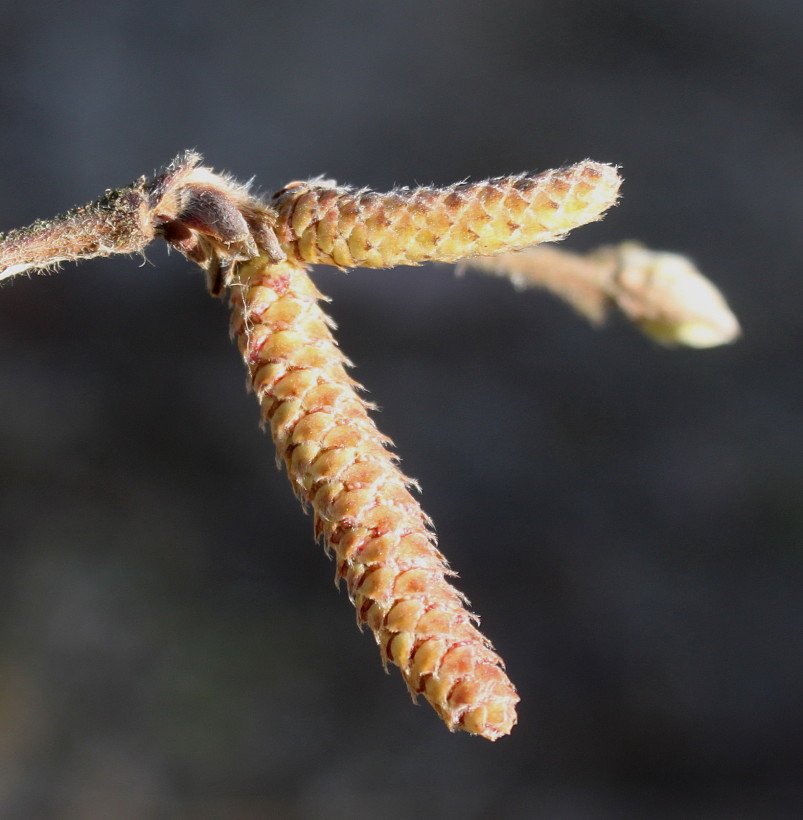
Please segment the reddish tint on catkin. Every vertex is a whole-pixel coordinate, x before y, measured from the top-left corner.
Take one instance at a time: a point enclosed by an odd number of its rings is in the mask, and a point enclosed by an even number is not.
[[[515,723],[517,696],[488,640],[477,630],[459,592],[445,579],[449,569],[437,548],[425,514],[408,489],[409,482],[399,470],[386,438],[378,431],[345,368],[346,360],[333,339],[328,320],[318,304],[320,296],[303,268],[287,263],[272,265],[258,259],[240,266],[232,287],[233,327],[266,421],[297,495],[313,507],[315,530],[335,556],[338,577],[344,580],[360,621],[372,628],[384,661],[397,665],[413,697],[422,694],[451,729],[462,729],[493,740],[509,732]]]

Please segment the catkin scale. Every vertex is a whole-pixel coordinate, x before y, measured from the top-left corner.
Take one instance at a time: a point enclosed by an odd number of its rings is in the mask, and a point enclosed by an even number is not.
[[[423,695],[451,729],[462,729],[493,740],[509,732],[515,723],[516,694],[488,640],[477,629],[460,593],[446,579],[451,573],[437,546],[426,515],[408,489],[410,482],[397,467],[396,458],[368,414],[368,407],[345,369],[347,362],[331,335],[330,323],[317,302],[321,297],[303,268],[289,263],[271,264],[261,258],[239,265],[231,289],[232,329],[249,371],[250,382],[259,399],[262,412],[297,495],[312,507],[316,532],[335,556],[337,577],[343,580],[356,609],[358,622],[371,628],[379,645],[383,662],[397,664],[412,696]]]

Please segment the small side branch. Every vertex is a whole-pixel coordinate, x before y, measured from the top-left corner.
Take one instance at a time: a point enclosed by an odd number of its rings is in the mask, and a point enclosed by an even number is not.
[[[467,260],[465,266],[487,273],[509,278],[518,288],[542,287],[567,302],[594,324],[601,325],[612,308],[616,308],[647,335],[664,345],[682,345],[700,348],[712,347],[733,342],[741,335],[740,326],[721,293],[686,257],[674,253],[653,251],[633,242],[626,242],[616,246],[606,246],[584,256],[544,245],[519,252]]]

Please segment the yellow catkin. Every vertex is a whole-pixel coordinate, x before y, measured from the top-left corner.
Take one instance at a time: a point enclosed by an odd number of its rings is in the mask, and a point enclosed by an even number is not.
[[[337,187],[332,183],[316,181],[292,183],[277,193],[272,203],[277,213],[276,234],[287,257],[300,263],[321,263],[344,267],[387,267],[432,261],[451,262],[468,257],[511,251],[562,238],[570,229],[597,219],[616,201],[621,178],[613,166],[587,161],[563,169],[551,170],[538,175],[507,176],[476,183],[464,182],[444,188],[399,189],[386,194]]]
[[[386,439],[377,429],[344,366],[348,363],[333,339],[328,318],[317,303],[321,297],[303,267],[290,263],[272,264],[261,258],[239,265],[231,289],[232,327],[272,436],[296,493],[313,508],[315,530],[335,556],[338,579],[343,579],[357,611],[358,622],[371,627],[384,660],[398,666],[412,696],[423,695],[452,731],[459,729],[493,740],[510,732],[515,723],[517,695],[489,642],[477,629],[460,593],[446,579],[449,571],[420,505],[408,490],[409,480],[399,471]]]

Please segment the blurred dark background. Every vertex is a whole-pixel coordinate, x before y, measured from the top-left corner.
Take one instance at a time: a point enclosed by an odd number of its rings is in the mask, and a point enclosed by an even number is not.
[[[630,238],[690,255],[723,289],[745,328],[738,345],[709,351],[661,350],[621,322],[595,332],[550,297],[470,274],[457,281],[448,266],[314,274],[340,326],[339,340],[381,411],[379,426],[396,441],[406,472],[420,479],[442,546],[521,692],[520,725],[498,744],[447,732],[427,706],[412,707],[398,674],[383,675],[373,640],[355,630],[353,611],[275,462],[227,330],[227,308],[206,295],[200,272],[160,245],[141,258],[98,260],[1,287],[0,312],[0,818],[20,819],[488,818],[749,820],[800,817],[803,743],[800,592],[803,534],[803,187],[803,6],[793,0],[539,0],[363,2],[0,2],[0,230],[54,214],[155,169],[187,146],[265,191],[318,173],[377,189],[547,168],[589,157],[623,166],[623,203],[602,223],[578,230],[566,245],[578,250]]]

